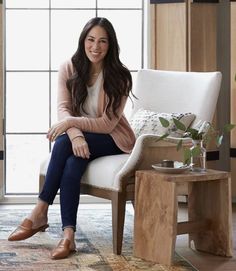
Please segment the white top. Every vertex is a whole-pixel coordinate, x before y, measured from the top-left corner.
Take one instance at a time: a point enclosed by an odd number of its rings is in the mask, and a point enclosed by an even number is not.
[[[103,76],[102,70],[98,76],[95,82],[92,86],[87,86],[87,88],[88,94],[84,104],[84,109],[86,112],[85,114],[85,112],[81,110],[81,115],[87,117],[97,117],[98,106],[98,102],[99,94],[101,87]]]

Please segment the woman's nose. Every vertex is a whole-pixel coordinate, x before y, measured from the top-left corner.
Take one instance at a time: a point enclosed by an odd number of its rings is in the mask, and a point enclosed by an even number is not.
[[[98,49],[99,47],[99,42],[94,42],[93,47],[93,49]]]

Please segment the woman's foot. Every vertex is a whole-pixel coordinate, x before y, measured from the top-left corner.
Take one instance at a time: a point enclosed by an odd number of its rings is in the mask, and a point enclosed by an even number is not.
[[[47,215],[47,214],[35,212],[34,209],[31,214],[26,218],[31,221],[32,221],[32,228],[34,229],[44,226],[42,225],[47,225],[48,220]]]
[[[13,231],[8,238],[9,241],[17,241],[24,240],[32,236],[38,232],[41,231],[45,231],[45,229],[49,226],[47,223],[48,219],[47,218],[48,205],[47,203],[40,200],[39,200],[37,204],[34,208],[29,216],[19,225],[15,231]]]
[[[17,228],[16,230],[12,232],[8,238],[8,241],[19,241],[24,240],[32,236],[38,232],[40,231],[43,232],[50,226],[47,224],[45,224],[39,227],[35,228],[33,228],[33,222],[30,220],[26,218]]]
[[[66,227],[68,228],[64,228],[64,237],[65,238],[61,239],[56,248],[53,249],[51,253],[51,258],[54,259],[62,259],[67,257],[72,253],[76,251],[76,247],[74,237],[74,228],[70,227]]]
[[[59,259],[63,259],[68,257],[71,254],[75,252],[76,252],[76,248],[75,243],[70,241],[69,239],[64,238],[60,240],[56,248],[53,249],[51,253],[51,258],[55,260]]]

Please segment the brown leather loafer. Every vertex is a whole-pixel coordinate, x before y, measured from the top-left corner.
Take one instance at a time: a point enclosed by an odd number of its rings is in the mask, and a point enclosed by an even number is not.
[[[16,230],[12,232],[8,238],[8,241],[17,241],[24,240],[32,236],[38,232],[44,232],[49,226],[50,225],[46,224],[42,226],[35,229],[32,228],[33,224],[34,223],[30,220],[26,218],[21,224],[22,225],[18,226]]]
[[[72,253],[76,251],[75,249],[71,249],[71,241],[65,238],[63,239],[61,239],[56,248],[53,249],[51,253],[51,258],[56,260],[59,259],[63,259],[67,257]]]

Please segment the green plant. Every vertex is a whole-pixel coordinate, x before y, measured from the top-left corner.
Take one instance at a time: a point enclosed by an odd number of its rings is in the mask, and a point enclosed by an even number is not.
[[[223,128],[222,132],[216,130],[210,122],[203,122],[203,123],[199,129],[191,128],[186,128],[184,124],[180,121],[175,118],[173,118],[174,126],[175,124],[176,129],[181,130],[183,133],[184,131],[183,138],[190,138],[193,140],[203,141],[204,145],[207,145],[207,143],[213,140],[215,141],[215,145],[218,147],[222,144],[224,135],[232,130],[236,125],[234,124],[226,124]],[[184,148],[184,164],[190,164],[191,158],[196,156],[200,154],[201,149],[197,146],[191,149],[187,148]],[[164,118],[163,117],[159,117],[159,119],[163,127],[168,128],[170,127],[170,122]],[[177,144],[177,150],[181,149],[183,145],[183,139],[180,138]],[[161,140],[167,137],[171,134],[171,130],[160,137],[158,140]]]

